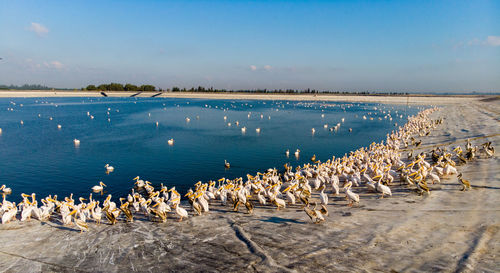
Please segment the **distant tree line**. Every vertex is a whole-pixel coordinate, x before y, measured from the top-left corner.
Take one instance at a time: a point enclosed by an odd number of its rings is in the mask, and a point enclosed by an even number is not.
[[[182,88],[175,86],[171,88],[164,90],[151,85],[142,85],[138,86],[133,84],[128,83],[124,85],[119,83],[111,83],[109,84],[102,84],[97,86],[93,85],[89,85],[81,90],[98,91],[153,91],[184,92],[194,92],[217,93],[235,93],[239,92],[244,93],[270,93],[293,94],[338,94],[347,95],[351,94],[360,95],[407,95],[410,93],[400,92],[391,92],[369,91],[342,91],[320,90],[306,88],[308,89],[257,89],[235,90],[219,89],[211,87],[207,88],[202,86],[187,88]]]
[[[390,92],[368,91],[337,91],[308,89],[261,89],[239,90],[213,89],[213,87],[207,88],[200,86],[196,88],[192,86],[190,89],[175,87],[175,86],[170,89],[167,89],[167,91],[176,92],[195,92],[218,93],[222,93],[227,92],[229,93],[234,92],[257,93],[273,93],[296,94],[343,94],[374,95],[407,95],[410,93],[398,92]]]
[[[125,85],[118,83],[112,83],[108,84],[101,84],[97,86],[93,85],[89,85],[86,87],[81,89],[83,90],[87,90],[91,91],[95,90],[104,91],[156,91],[156,87],[152,85],[142,85],[138,86],[133,84],[125,84]]]
[[[21,86],[13,85],[0,85],[0,89],[3,90],[50,90],[54,88],[50,87],[49,87],[38,84],[25,84]]]

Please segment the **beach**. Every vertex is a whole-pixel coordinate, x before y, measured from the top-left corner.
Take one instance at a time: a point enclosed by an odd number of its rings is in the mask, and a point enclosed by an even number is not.
[[[497,152],[491,159],[484,156],[456,168],[472,183],[472,190],[463,192],[455,175],[442,180],[440,184],[430,185],[432,194],[420,196],[407,187],[396,182],[391,187],[394,196],[380,199],[379,195],[355,189],[362,196],[359,206],[347,207],[343,194],[333,197],[330,192],[329,215],[322,224],[313,224],[298,204],[278,211],[270,207],[256,206],[253,214],[237,213],[215,201],[211,206],[211,211],[201,216],[190,216],[181,223],[170,217],[165,224],[138,220],[132,223],[90,225],[90,231],[81,234],[73,227],[66,227],[56,223],[33,220],[22,223],[18,221],[0,226],[0,272],[218,272],[222,271],[239,272],[373,272],[377,271],[388,272],[496,272],[500,266],[500,164]],[[443,118],[443,123],[426,137],[417,137],[422,140],[421,151],[428,151],[437,145],[453,142],[449,147],[464,146],[467,138],[479,138],[471,142],[476,146],[490,140],[498,150],[500,139],[500,99],[493,97],[436,96],[350,96],[322,95],[162,93],[156,97],[224,99],[314,100],[429,105],[437,105],[441,109],[431,115],[433,119]],[[0,91],[0,97],[46,97],[69,96],[96,97],[103,96],[98,92],[72,91],[47,92],[43,91],[22,92]],[[108,96],[129,96],[129,93],[109,92]],[[156,94],[144,92],[136,96],[150,97]],[[312,199],[319,199],[315,191]]]

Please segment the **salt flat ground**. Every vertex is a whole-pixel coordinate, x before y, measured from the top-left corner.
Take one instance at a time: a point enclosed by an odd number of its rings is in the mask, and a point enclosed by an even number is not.
[[[392,197],[380,199],[377,194],[368,193],[362,188],[353,189],[361,195],[360,207],[349,208],[343,196],[333,197],[329,190],[330,203],[328,220],[321,224],[312,224],[298,205],[278,211],[269,207],[256,207],[254,214],[236,213],[215,203],[207,215],[191,217],[179,223],[174,215],[163,225],[138,219],[133,223],[120,223],[114,226],[90,224],[90,231],[83,234],[54,222],[41,223],[35,220],[25,223],[15,222],[0,226],[0,272],[169,272],[173,271],[202,272],[285,272],[289,271],[300,272],[429,272],[433,271],[454,272],[498,272],[500,265],[500,163],[498,155],[500,136],[472,141],[476,145],[491,140],[498,151],[492,159],[482,157],[458,168],[474,187],[470,191],[462,192],[456,177],[443,180],[441,184],[431,185],[431,196],[419,196],[410,189],[395,182]],[[500,100],[485,101],[469,99],[443,105],[440,111],[433,114],[434,118],[444,117],[444,123],[423,140],[422,147],[452,141],[464,146],[466,138],[500,134]]]

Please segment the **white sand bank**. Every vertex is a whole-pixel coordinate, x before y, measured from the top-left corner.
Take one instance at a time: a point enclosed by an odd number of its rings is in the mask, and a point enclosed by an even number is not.
[[[431,196],[419,196],[405,186],[393,185],[393,197],[379,199],[377,195],[358,188],[353,190],[361,194],[361,206],[349,208],[343,196],[332,197],[331,190],[326,191],[330,197],[329,214],[325,223],[312,225],[305,213],[297,206],[278,211],[268,207],[256,207],[254,214],[236,213],[215,204],[207,215],[191,217],[180,223],[171,218],[163,224],[137,220],[134,224],[120,223],[114,226],[90,224],[90,231],[83,234],[55,223],[43,223],[33,220],[28,223],[15,222],[0,226],[0,272],[99,272],[168,272],[172,271],[193,272],[280,272],[284,271],[305,272],[416,272],[482,272],[497,272],[500,267],[500,162],[498,155],[500,148],[500,136],[479,140],[473,144],[478,145],[488,140],[498,149],[494,158],[480,158],[458,168],[472,184],[472,190],[462,193],[456,177],[443,180],[441,184],[431,185]],[[500,100],[484,102],[469,99],[463,103],[442,106],[441,110],[433,114],[434,118],[443,117],[445,121],[427,137],[422,138],[422,146],[460,140],[463,147],[466,138],[500,133]]]
[[[241,99],[270,100],[292,100],[303,101],[307,100],[328,101],[357,102],[371,102],[391,104],[408,104],[431,105],[442,105],[463,103],[482,97],[480,96],[434,96],[428,95],[392,96],[379,95],[375,96],[353,95],[319,94],[282,94],[230,93],[206,93],[172,92],[134,92],[106,91],[105,94],[110,97],[131,97],[129,96],[144,97],[179,98],[217,99],[230,99],[228,100]],[[36,91],[32,90],[10,91],[0,91],[0,98],[3,97],[103,97],[102,93],[98,91]]]

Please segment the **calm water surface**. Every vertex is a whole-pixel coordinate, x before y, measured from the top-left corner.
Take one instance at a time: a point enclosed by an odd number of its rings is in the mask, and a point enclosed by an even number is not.
[[[282,170],[285,162],[295,166],[309,162],[314,153],[320,160],[325,161],[333,156],[341,156],[356,149],[384,139],[387,133],[406,122],[407,116],[418,112],[419,108],[402,105],[393,105],[349,103],[239,100],[235,101],[223,100],[144,98],[0,98],[0,183],[12,188],[13,192],[8,200],[19,201],[21,193],[37,193],[38,198],[57,193],[61,197],[74,193],[76,197],[89,195],[91,187],[102,181],[108,186],[105,192],[117,197],[126,195],[132,187],[135,175],[150,181],[156,186],[163,183],[169,187],[174,186],[183,193],[199,180],[206,181],[223,177],[231,179],[275,167]],[[115,167],[115,171],[107,174],[104,167],[106,162]],[[231,169],[224,169],[224,159],[231,163]],[[302,150],[298,159],[293,155],[296,149]],[[338,123],[342,123],[337,131],[329,131]],[[81,143],[77,148],[73,142],[76,137]],[[174,138],[174,145],[170,146],[166,141]],[[286,149],[290,149],[290,158],[285,155]],[[247,127],[246,133],[242,133],[241,127]],[[262,128],[258,134],[255,128]]]

